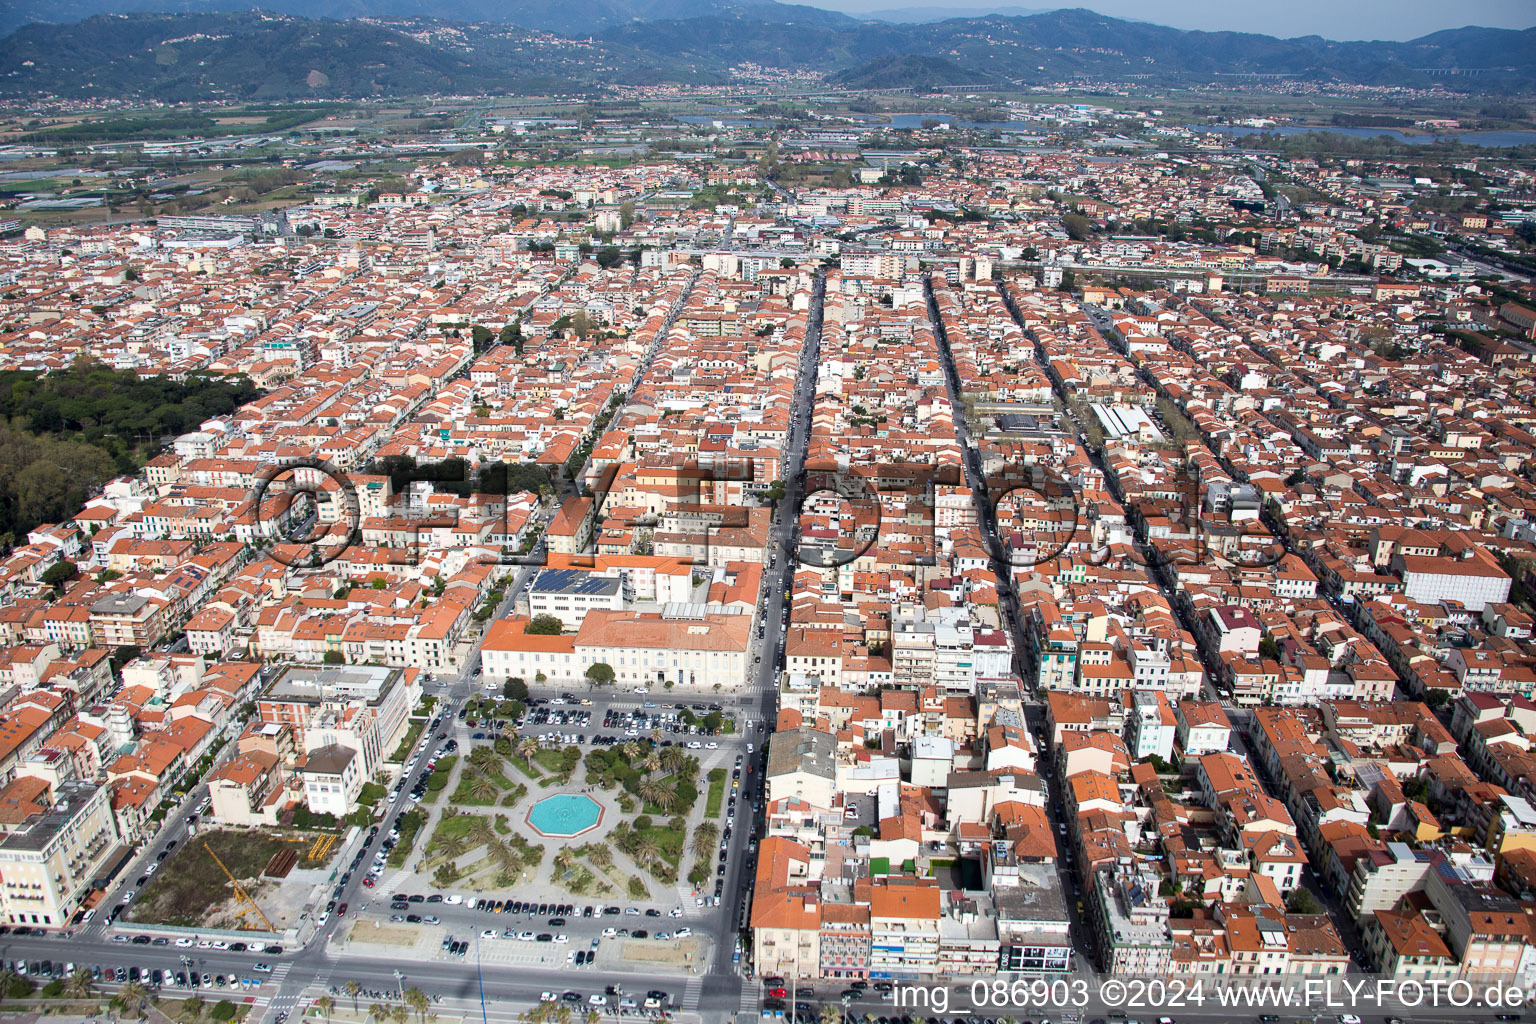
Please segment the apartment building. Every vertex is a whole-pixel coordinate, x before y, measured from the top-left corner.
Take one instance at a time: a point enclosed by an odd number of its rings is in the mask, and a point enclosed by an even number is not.
[[[120,843],[107,787],[77,780],[54,785],[37,778],[23,777],[12,780],[0,794],[0,912],[8,924],[61,928],[70,922],[99,880],[99,875]]]

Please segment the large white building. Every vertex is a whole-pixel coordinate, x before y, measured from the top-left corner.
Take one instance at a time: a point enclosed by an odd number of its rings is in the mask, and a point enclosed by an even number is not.
[[[1480,612],[1486,604],[1507,602],[1512,581],[1493,558],[1481,549],[1473,549],[1471,557],[1460,559],[1428,556],[1396,555],[1393,559],[1393,568],[1402,576],[1405,596],[1420,603],[1433,604],[1443,600],[1457,601],[1469,611]]]
[[[752,616],[732,611],[703,611],[695,606],[668,606],[660,613],[589,609],[577,634],[556,636],[526,634],[527,619],[515,618],[493,622],[481,650],[482,669],[488,683],[498,684],[513,676],[534,683],[541,674],[548,683],[582,682],[589,667],[601,663],[613,669],[615,686],[640,688],[672,686],[700,690],[717,686],[734,690],[747,680]]]

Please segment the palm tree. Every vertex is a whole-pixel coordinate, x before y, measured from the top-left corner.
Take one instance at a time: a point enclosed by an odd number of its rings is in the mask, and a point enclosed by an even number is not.
[[[396,1004],[390,1008],[389,1013],[392,1020],[397,1024],[405,1024],[409,1016],[409,1010],[402,1004]]]
[[[662,766],[670,772],[676,773],[687,760],[687,756],[680,748],[674,747],[664,748],[660,756]]]
[[[653,728],[650,733],[650,737],[653,743],[659,744],[664,734],[660,728]]]
[[[368,1013],[369,1019],[381,1024],[388,1012],[387,1008],[381,1003],[376,1002],[371,1004]]]
[[[334,1000],[328,995],[323,995],[315,1001],[315,1007],[321,1012],[323,1017],[328,1021],[330,1014],[334,1008]]]
[[[89,996],[93,987],[93,980],[91,974],[83,969],[76,969],[69,977],[66,983],[65,991],[71,998],[83,999]]]
[[[593,845],[588,848],[587,857],[592,864],[600,868],[605,868],[612,864],[612,853],[607,845]]]
[[[474,820],[465,832],[465,839],[473,846],[489,846],[499,838],[490,820],[481,815],[475,815]]]
[[[834,1004],[824,1004],[821,1009],[819,1017],[821,1024],[842,1024],[843,1016],[841,1008]]]
[[[562,872],[567,872],[574,866],[575,858],[571,851],[567,848],[562,848],[553,859],[553,863],[556,868]]]
[[[510,873],[514,872],[521,867],[517,853],[509,844],[497,837],[487,844],[487,849],[490,857],[500,870]]]
[[[661,760],[658,754],[652,749],[636,766],[638,770],[647,774],[653,773],[658,770],[661,764]]]
[[[648,866],[655,863],[661,859],[661,847],[654,837],[647,835],[639,838],[631,855],[637,864]]]
[[[601,1020],[601,1014],[595,1009],[589,1009],[585,1015],[586,1024],[600,1024]]]
[[[355,980],[348,980],[345,985],[344,988],[348,996],[352,999],[354,1014],[357,1012],[357,998],[361,990],[360,983]]]
[[[666,787],[658,780],[647,778],[640,781],[636,786],[636,792],[644,801],[660,806],[661,795],[667,791]]]
[[[691,845],[692,850],[696,857],[702,860],[712,856],[716,849],[718,841],[718,827],[712,822],[704,822],[695,831]]]
[[[463,855],[467,850],[467,844],[463,836],[451,835],[437,841],[436,846],[437,851],[448,860],[454,860]]]
[[[118,994],[119,1004],[123,1007],[124,1015],[140,1015],[148,997],[147,989],[139,982],[129,981],[123,985]]]
[[[488,803],[495,798],[500,788],[485,772],[476,772],[467,790],[467,795],[470,800],[479,803]]]
[[[660,791],[653,798],[652,802],[663,812],[670,812],[677,804],[679,799],[675,789],[661,785]]]
[[[9,995],[12,987],[20,977],[18,973],[8,967],[0,971],[0,1002]]]
[[[530,771],[532,770],[532,758],[534,754],[538,749],[538,743],[530,736],[526,736],[520,739],[516,747],[517,754],[524,759]]]
[[[641,750],[640,745],[636,742],[632,740],[624,743],[621,748],[625,756],[625,760],[632,763],[639,758]]]
[[[404,1003],[417,1013],[424,1022],[430,1003],[429,999],[421,989],[414,986],[404,991]]]
[[[497,769],[500,764],[500,758],[491,747],[482,746],[474,749],[469,758],[469,763],[478,770],[488,773]]]

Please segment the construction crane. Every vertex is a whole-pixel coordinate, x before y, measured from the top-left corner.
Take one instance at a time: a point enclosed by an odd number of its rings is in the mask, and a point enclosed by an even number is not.
[[[206,842],[202,842],[203,848],[227,877],[234,889],[238,904],[243,904],[244,908],[236,914],[237,920],[243,919],[247,913],[254,912],[268,932],[276,932],[276,930],[247,891],[232,874],[222,861]],[[242,926],[250,929],[249,922],[242,921]]]

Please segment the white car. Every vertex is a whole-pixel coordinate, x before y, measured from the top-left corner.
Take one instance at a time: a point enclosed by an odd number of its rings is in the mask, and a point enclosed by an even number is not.
[[[445,897],[444,903],[455,905],[463,903],[463,896],[459,894],[452,894]]]
[[[718,749],[719,745],[718,742],[711,741],[705,744],[705,749]]]
[[[499,933],[493,929],[487,929],[481,932],[481,938],[489,940],[499,938]]]
[[[563,933],[554,935],[554,942],[560,944],[569,943],[569,936]]]
[[[179,948],[188,948],[194,946],[194,940],[186,937],[176,939],[175,946]]]
[[[674,934],[675,937],[680,939],[689,937],[693,934],[691,928],[687,927],[681,927],[676,930]]]
[[[603,929],[602,934],[601,932],[602,937],[609,938],[616,937],[617,933],[617,929],[613,927],[608,927]]]
[[[675,918],[682,916],[683,912],[681,907],[674,907],[668,911],[668,916]]]

